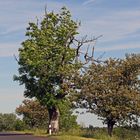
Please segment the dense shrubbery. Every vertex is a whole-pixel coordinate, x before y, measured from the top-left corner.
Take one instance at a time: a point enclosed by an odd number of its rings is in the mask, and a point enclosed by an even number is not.
[[[27,128],[29,129],[38,128],[43,129],[47,128],[48,124],[48,113],[47,108],[43,106],[36,100],[29,100],[27,99],[23,101],[23,104],[16,108],[16,112],[18,115],[22,115],[23,119],[23,121],[26,125],[26,130]]]
[[[70,130],[71,129],[78,128],[79,127],[76,121],[77,117],[78,116],[74,115],[73,114],[70,103],[68,102],[64,102],[64,103],[60,105],[60,116],[61,114],[60,121],[60,130],[62,131],[66,131],[66,132]]]
[[[36,128],[40,129],[44,129],[46,130],[48,125],[49,119],[48,112],[47,108],[43,106],[36,100],[26,100],[28,99],[24,100],[22,105],[21,105],[16,109],[16,113],[23,116],[23,121],[26,125],[26,129],[36,129]],[[63,102],[65,103],[61,104],[59,108],[60,108],[60,130],[63,131],[67,131],[74,128],[77,128],[78,126],[77,121],[76,123],[77,116],[73,115],[71,110],[70,103],[66,102],[68,103]]]
[[[24,126],[24,122],[16,117],[16,115],[12,113],[6,114],[4,114],[0,113],[0,131],[4,131],[19,130],[23,130],[25,125]]]

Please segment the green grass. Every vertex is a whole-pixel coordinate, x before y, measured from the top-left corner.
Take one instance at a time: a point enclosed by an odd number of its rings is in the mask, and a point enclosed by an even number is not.
[[[29,133],[34,135],[37,136],[43,136],[48,137],[48,136],[56,139],[57,140],[140,140],[140,129],[138,130],[122,128],[117,127],[119,128],[115,128],[113,132],[113,136],[111,137],[108,136],[106,128],[95,128],[92,130],[82,129],[78,128],[80,129],[73,129],[69,131],[65,132],[60,132],[58,135],[50,136],[47,134],[47,131],[38,129],[30,130],[21,131],[20,133],[24,133],[25,134]]]
[[[81,136],[85,137],[94,138],[98,140],[140,140],[140,130],[135,130],[131,129],[121,128],[117,127],[119,128],[115,128],[113,132],[113,136],[112,137],[108,136],[107,131],[105,128],[97,128],[93,130],[83,130],[81,134]]]
[[[67,132],[60,133],[60,136],[57,136],[58,140],[91,140],[87,138],[89,138],[99,140],[140,140],[140,130],[135,130],[131,129],[121,128],[117,127],[119,128],[115,128],[113,132],[113,136],[112,137],[108,136],[106,128],[97,128],[92,130],[82,129],[83,130],[79,129],[74,129]],[[82,138],[84,139],[79,139]]]
[[[55,136],[51,137],[54,138],[58,140],[94,140],[96,139],[89,138],[85,138],[77,136],[63,135],[61,136]]]

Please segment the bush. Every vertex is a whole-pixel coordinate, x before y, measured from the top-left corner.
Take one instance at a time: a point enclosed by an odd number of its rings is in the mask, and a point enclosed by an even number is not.
[[[22,120],[18,119],[15,121],[14,128],[15,130],[20,131],[25,129],[26,127],[26,125]]]
[[[14,130],[14,124],[16,120],[16,116],[13,114],[0,114],[0,131],[9,130]]]
[[[8,131],[19,130],[23,130],[24,129],[24,125],[22,121],[18,119],[17,118],[15,114],[11,113],[7,114],[9,113],[4,114],[0,113],[0,131]]]

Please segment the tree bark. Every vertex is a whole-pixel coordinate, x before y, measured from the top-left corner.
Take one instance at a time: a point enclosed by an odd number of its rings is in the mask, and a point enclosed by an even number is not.
[[[49,126],[51,126],[51,132],[53,133],[57,133],[59,130],[59,121],[60,113],[58,108],[57,107],[53,107],[48,109],[49,117]],[[49,127],[49,129],[50,129],[50,128]]]
[[[116,122],[112,120],[108,120],[107,124],[108,132],[109,136],[112,137],[113,127],[115,123]]]

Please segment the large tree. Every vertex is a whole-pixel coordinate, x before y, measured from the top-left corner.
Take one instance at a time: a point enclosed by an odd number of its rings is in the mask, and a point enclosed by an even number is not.
[[[59,131],[59,118],[60,114],[59,109],[59,105],[65,100],[67,100],[67,98],[71,93],[76,92],[75,83],[75,76],[79,75],[82,64],[80,60],[79,62],[80,49],[83,44],[91,42],[96,40],[96,38],[89,40],[86,39],[86,36],[80,40],[75,39],[77,34],[78,34],[77,30],[79,25],[80,24],[72,20],[70,12],[63,6],[60,13],[56,14],[53,12],[49,13],[45,12],[45,16],[39,24],[38,20],[37,23],[30,23],[26,33],[27,39],[22,43],[22,47],[19,50],[19,59],[17,60],[19,65],[19,75],[13,78],[21,83],[19,84],[24,84],[26,89],[24,93],[25,97],[33,98],[34,97],[38,99],[43,105],[47,106],[48,111],[49,115],[49,124],[51,124],[53,131]],[[87,64],[92,57],[88,56],[87,51],[84,55]],[[93,52],[92,55],[93,57]]]
[[[88,109],[96,114],[104,120],[104,123],[106,123],[108,127],[108,133],[111,137],[112,134],[113,126],[117,123],[124,120],[133,119],[135,115],[140,115],[140,61],[140,55],[136,55],[132,54],[133,55],[128,55],[123,59],[113,59],[111,58],[101,63],[93,63],[86,72],[81,83],[82,86],[81,93],[79,96],[79,100],[80,106]]]

